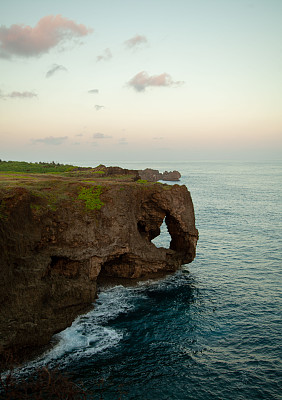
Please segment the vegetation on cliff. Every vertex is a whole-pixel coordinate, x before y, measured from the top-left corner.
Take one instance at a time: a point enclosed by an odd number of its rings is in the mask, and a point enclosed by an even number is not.
[[[86,168],[76,167],[68,171],[56,173],[45,173],[18,171],[18,163],[13,163],[14,171],[0,171],[0,354],[7,349],[14,348],[18,353],[24,349],[37,348],[48,343],[53,334],[66,328],[76,316],[89,309],[97,295],[97,281],[99,276],[107,277],[136,279],[165,271],[174,271],[185,263],[191,262],[195,256],[198,233],[195,227],[194,211],[190,194],[185,186],[167,185],[140,180],[136,171],[112,167],[99,166],[95,168]],[[165,220],[171,237],[169,248],[157,248],[152,240],[160,234],[160,227]]]
[[[0,161],[0,220],[4,220],[8,218],[10,213],[9,207],[7,207],[7,201],[21,190],[27,190],[30,195],[30,208],[33,214],[39,216],[48,210],[52,211],[56,211],[58,207],[66,206],[70,203],[78,208],[83,204],[86,211],[91,211],[100,210],[104,203],[101,198],[107,187],[115,185],[126,184],[135,182],[146,184],[152,184],[145,181],[137,180],[138,175],[136,171],[132,171],[124,170],[118,167],[106,167],[100,164],[96,168],[72,166],[68,164],[44,163],[43,162],[33,163],[13,161]],[[120,188],[124,190],[124,186]]]
[[[100,210],[104,203],[101,201],[100,196],[102,193],[102,189],[101,185],[98,185],[98,186],[86,188],[87,187],[81,187],[79,192],[78,199],[84,200],[85,202],[85,206],[87,210]]]
[[[4,161],[0,160],[0,171],[4,172],[15,172],[38,173],[57,173],[68,172],[77,167],[70,165],[66,165],[58,163],[53,162],[49,163],[41,162],[37,162],[33,163],[29,162],[9,161]]]

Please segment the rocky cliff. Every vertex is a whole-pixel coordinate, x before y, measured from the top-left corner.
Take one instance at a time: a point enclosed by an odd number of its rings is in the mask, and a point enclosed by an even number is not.
[[[36,176],[2,176],[0,183],[0,353],[7,349],[18,351],[25,348],[37,347],[48,343],[53,334],[66,328],[78,314],[84,312],[91,306],[97,295],[96,287],[97,277],[101,274],[105,277],[116,277],[137,278],[161,271],[174,271],[182,264],[190,262],[194,259],[198,233],[195,227],[194,211],[190,194],[185,186],[171,186],[159,184],[136,182],[130,179],[117,179],[106,180],[94,174],[94,178],[84,177]],[[155,247],[151,240],[160,234],[160,227],[164,218],[171,236],[171,243],[169,249]]]
[[[149,168],[146,168],[146,169],[138,171],[140,178],[151,182],[156,182],[160,180],[167,181],[179,181],[181,177],[181,174],[177,171],[165,171],[162,173],[157,170]]]

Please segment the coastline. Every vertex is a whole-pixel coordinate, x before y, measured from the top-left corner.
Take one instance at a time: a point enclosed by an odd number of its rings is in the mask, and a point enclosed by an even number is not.
[[[160,184],[138,179],[138,172],[131,170],[123,170],[119,167],[71,168],[66,171],[56,174],[1,173],[0,187],[1,215],[0,221],[1,239],[2,288],[0,286],[1,308],[0,330],[1,334],[0,350],[4,352],[10,348],[19,353],[24,349],[40,347],[48,343],[53,335],[71,325],[75,317],[87,310],[97,296],[97,280],[99,276],[113,282],[119,277],[136,282],[141,279],[160,277],[165,273],[177,270],[182,264],[191,262],[195,257],[198,232],[195,226],[194,208],[190,194],[185,186]],[[165,221],[171,236],[170,248],[156,247],[151,241],[160,234],[160,226]]]

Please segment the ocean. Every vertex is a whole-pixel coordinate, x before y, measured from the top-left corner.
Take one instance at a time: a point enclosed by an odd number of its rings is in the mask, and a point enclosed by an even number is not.
[[[157,280],[146,280],[130,286],[121,284],[100,288],[99,297],[92,311],[77,318],[71,326],[56,336],[56,345],[25,368],[30,369],[43,364],[52,367],[58,365],[77,383],[81,382],[88,391],[88,399],[94,399],[191,400],[221,400],[282,399],[282,267],[282,218],[282,162],[206,162],[130,163],[118,162],[107,164],[137,169],[151,167],[161,170],[179,170],[182,176],[179,184],[186,185],[191,193],[194,205],[199,238],[195,260],[174,273]],[[162,225],[162,232],[154,244],[168,248],[170,238],[166,228]]]

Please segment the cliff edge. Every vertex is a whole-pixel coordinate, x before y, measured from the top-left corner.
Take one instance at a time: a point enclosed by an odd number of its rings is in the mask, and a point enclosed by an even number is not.
[[[134,181],[135,177],[116,176],[109,179],[98,174],[84,171],[83,176],[77,171],[69,176],[25,174],[19,175],[0,175],[0,353],[9,349],[16,351],[41,346],[49,342],[53,334],[58,332],[70,325],[75,317],[89,308],[97,296],[96,284],[98,276],[113,277],[138,278],[162,271],[174,271],[182,264],[191,262],[194,258],[198,234],[195,224],[194,211],[190,194],[185,186],[147,183],[143,181]],[[160,234],[160,226],[165,219],[171,238],[170,249],[158,248],[150,241]]]

